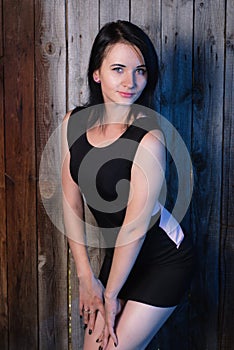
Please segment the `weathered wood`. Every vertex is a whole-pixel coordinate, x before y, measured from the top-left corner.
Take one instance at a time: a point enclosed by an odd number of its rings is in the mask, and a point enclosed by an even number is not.
[[[130,4],[131,10],[130,17],[130,21],[142,28],[149,36],[155,46],[159,61],[160,65],[161,55],[161,0],[147,2],[147,6],[142,6],[142,0],[135,0],[131,2],[131,6]],[[157,89],[155,102],[156,110],[160,113],[160,105],[159,101],[160,91],[160,82]]]
[[[99,29],[98,16],[90,16],[90,13],[94,13],[98,14],[99,8],[98,0],[90,0],[85,2],[73,0],[68,2],[67,12],[68,24],[68,31],[67,35],[68,39],[68,62],[69,66],[68,73],[68,109],[72,109],[75,106],[79,106],[87,102],[88,97],[87,82],[87,73],[90,51],[95,37]],[[83,323],[79,316],[79,298],[77,273],[72,256],[70,258],[70,304],[71,326],[71,348],[83,350],[83,338],[84,332],[83,327]],[[99,269],[100,265],[95,263],[98,258],[99,260],[100,253],[100,249],[95,249],[90,252],[89,250],[91,263],[94,269]]]
[[[234,169],[234,89],[234,24],[233,20],[234,16],[234,5],[232,0],[227,1],[226,22],[226,42],[225,55],[226,59],[224,107],[224,122],[223,145],[223,167],[222,190],[222,206],[220,256],[220,273],[221,283],[219,305],[220,305],[219,328],[219,350],[228,350],[232,348],[234,343],[234,334],[233,330],[234,316],[234,305],[233,301],[234,289],[234,257],[233,253],[234,241],[234,183],[233,179]]]
[[[100,27],[102,27],[105,23],[118,20],[118,19],[125,20],[129,20],[129,12],[130,0],[120,0],[117,2],[114,0],[100,0]]]
[[[194,38],[194,99],[193,122],[193,159],[195,178],[195,189],[193,199],[192,222],[194,235],[196,239],[197,255],[197,268],[192,297],[193,311],[190,317],[193,321],[193,325],[190,329],[190,333],[192,349],[202,348],[211,349],[217,349],[218,306],[219,298],[219,263],[220,251],[219,247],[220,239],[221,187],[222,148],[223,116],[224,38],[223,36],[225,8],[225,0],[216,2],[205,2],[195,1]]]
[[[35,132],[34,97],[34,8],[32,1],[19,2],[4,0],[3,4],[4,36],[5,40],[4,55],[5,119],[5,151],[7,222],[7,245],[8,297],[9,333],[9,349],[32,349],[37,347],[37,287],[36,242],[36,193],[35,170]]]
[[[44,167],[40,167],[40,187],[38,191],[37,216],[38,228],[38,251],[39,269],[38,273],[39,313],[39,349],[68,349],[68,304],[67,269],[67,242],[65,236],[55,227],[60,227],[62,218],[62,207],[58,177],[58,171],[60,159],[60,146],[58,138],[46,157]],[[36,111],[37,149],[37,158],[38,170],[45,145],[51,134],[62,121],[66,111],[66,61],[65,4],[63,0],[43,1],[37,0],[35,10],[36,23],[35,27],[36,43],[36,93],[37,107]],[[46,214],[42,201],[52,212],[53,224]]]
[[[159,6],[156,10],[162,17],[158,19],[159,25],[161,19],[161,28],[158,29],[158,35],[161,39],[159,55],[160,61],[161,75],[159,83],[160,102],[159,104],[162,115],[170,121],[174,127],[181,135],[189,150],[191,146],[192,90],[192,48],[193,26],[193,1],[163,1],[161,11]],[[189,302],[187,294],[177,310],[168,321],[149,346],[148,349],[162,348],[163,349],[189,349],[188,341],[189,325],[188,319],[189,317]],[[170,159],[167,175],[167,204],[171,210],[174,206],[178,191],[178,186],[177,175],[179,170],[183,181],[179,184],[184,187],[183,194],[189,198],[190,194],[189,184],[187,183],[190,170],[190,164],[183,163],[183,169],[176,169]],[[169,144],[174,142],[169,140],[175,139],[175,133],[168,130],[165,134]],[[183,220],[183,227],[190,232],[189,221],[189,215],[187,215],[186,220]],[[176,150],[177,144],[172,147]]]
[[[6,209],[5,168],[5,162],[4,127],[4,93],[3,89],[4,87],[3,64],[3,60],[1,60],[1,56],[3,56],[3,48],[1,44],[2,37],[2,28],[1,21],[2,15],[1,11],[2,7],[2,2],[0,2],[0,207],[1,211],[0,228],[0,349],[8,349],[8,318],[7,295],[7,264],[6,225]]]
[[[3,15],[3,7],[2,0],[0,2],[0,59],[3,55],[3,21],[2,23]]]
[[[167,1],[162,1],[162,19],[161,38],[162,42],[161,61],[161,78],[160,82],[161,92],[161,114],[170,121],[176,130],[178,130],[186,145],[189,151],[191,148],[191,142],[192,94],[192,49],[193,27],[193,1],[182,1],[175,1],[177,2]],[[177,178],[178,172],[182,169],[176,169],[172,160],[169,155],[168,162],[167,176],[168,190],[167,205],[170,210],[174,209],[175,202],[178,192],[178,183]],[[181,178],[180,187],[183,187],[183,194],[184,198],[180,198],[180,204],[185,198],[190,196],[190,190],[188,186],[186,174],[190,172],[190,164],[183,164],[184,169]],[[175,134],[167,132],[166,137],[170,140],[174,140],[176,150],[177,145]],[[189,215],[187,215],[186,220],[183,221],[183,226],[186,231],[190,231],[189,222]]]
[[[67,5],[67,15],[68,21],[67,25],[68,51],[68,64],[69,68],[68,73],[68,109],[73,109],[75,106],[79,106],[87,102],[88,95],[87,94],[87,71],[90,53],[93,41],[98,31],[98,11],[99,9],[97,0],[90,0],[86,1],[78,0],[70,0]],[[95,17],[90,15],[96,13]]]
[[[68,258],[66,237],[61,234],[48,218],[43,203],[51,201],[50,208],[57,212],[52,219],[56,226],[62,227],[62,214],[57,171],[59,139],[47,160],[50,177],[41,190],[39,185],[36,208],[36,168],[39,169],[41,156],[48,138],[61,121],[66,111],[85,102],[87,98],[87,86],[86,73],[91,46],[100,26],[109,21],[120,19],[129,19],[144,29],[151,37],[159,54],[162,77],[160,83],[161,101],[157,100],[157,107],[172,122],[181,134],[193,156],[195,183],[191,216],[186,218],[185,226],[192,229],[197,249],[197,268],[190,295],[186,297],[177,311],[153,340],[147,349],[194,350],[208,349],[230,350],[233,345],[233,263],[233,237],[234,233],[233,194],[234,141],[233,137],[234,77],[233,54],[234,43],[233,12],[233,0],[198,1],[184,0],[129,1],[83,0],[22,1],[0,0],[0,206],[1,210],[0,231],[0,349],[83,349],[83,330],[78,311],[78,282],[72,256]],[[103,250],[94,247],[93,229],[88,232],[90,258],[94,272],[98,275],[103,256]],[[169,193],[177,193],[174,168],[169,175]],[[72,317],[70,322],[72,334],[68,334],[68,317]],[[38,257],[37,250],[36,221],[38,226]],[[224,34],[226,30],[226,48],[224,48]],[[34,57],[34,36],[36,48]],[[35,138],[35,120],[36,124],[36,143]],[[36,80],[34,69],[36,62]]]

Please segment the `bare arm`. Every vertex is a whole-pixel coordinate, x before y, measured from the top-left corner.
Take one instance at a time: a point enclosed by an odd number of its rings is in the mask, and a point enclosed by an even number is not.
[[[164,178],[165,158],[165,150],[163,142],[163,137],[160,131],[156,130],[149,133],[142,139],[135,157],[131,175],[131,183],[129,200],[124,221],[118,236],[116,243],[113,260],[106,288],[105,294],[106,312],[111,313],[105,317],[109,320],[108,326],[110,335],[112,336],[114,342],[118,342],[113,330],[114,322],[114,317],[110,315],[116,312],[111,308],[116,305],[115,299],[126,280],[133,266],[143,244],[152,213],[159,196]]]
[[[84,309],[88,309],[94,311],[98,309],[104,314],[103,299],[103,287],[100,281],[97,280],[94,275],[91,267],[85,243],[85,234],[84,213],[83,200],[78,185],[73,180],[70,173],[70,154],[67,141],[67,124],[70,114],[69,112],[64,118],[62,130],[62,178],[63,200],[63,205],[64,221],[66,233],[75,263],[79,281],[80,303],[80,315],[82,315]],[[92,314],[84,313],[84,322],[87,324],[89,320],[89,328],[93,330],[95,319],[95,314]]]

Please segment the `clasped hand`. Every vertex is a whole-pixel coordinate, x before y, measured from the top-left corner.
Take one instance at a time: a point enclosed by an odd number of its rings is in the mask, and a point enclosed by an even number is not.
[[[97,279],[93,276],[90,280],[80,281],[79,285],[80,295],[80,315],[83,319],[85,325],[85,329],[87,326],[89,334],[92,334],[95,324],[97,313],[99,310],[105,322],[102,333],[98,337],[97,341],[102,349],[105,350],[108,343],[109,338],[111,337],[116,347],[118,344],[118,340],[115,332],[115,328],[116,316],[121,312],[122,306],[120,300],[114,297],[108,297],[103,294],[105,290],[100,280]]]
[[[101,343],[101,349],[105,350],[106,347],[108,343],[109,338],[111,337],[115,346],[119,345],[118,344],[118,341],[115,330],[116,316],[120,313],[122,308],[120,300],[116,298],[111,298],[105,297],[105,322],[103,330],[98,339],[98,342]]]

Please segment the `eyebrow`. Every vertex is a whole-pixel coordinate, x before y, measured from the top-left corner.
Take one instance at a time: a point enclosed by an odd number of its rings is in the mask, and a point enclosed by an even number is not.
[[[115,64],[111,64],[110,67],[116,66],[125,67],[126,67],[126,66],[122,64],[117,63]],[[142,68],[140,67],[144,68],[142,67],[146,68],[146,65],[144,64],[140,65],[139,65],[135,68]]]

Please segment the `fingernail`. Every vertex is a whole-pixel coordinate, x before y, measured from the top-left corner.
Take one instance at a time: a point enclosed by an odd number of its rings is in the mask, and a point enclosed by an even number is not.
[[[99,343],[100,342],[99,337],[96,341],[96,343]]]
[[[103,347],[100,346],[98,350],[103,350]]]
[[[90,328],[88,333],[89,333],[90,336],[92,334],[92,330]]]
[[[87,327],[87,324],[84,324],[84,329],[88,328]]]
[[[117,347],[117,345],[118,344],[114,343],[114,346]]]
[[[80,315],[80,319],[82,319],[82,315]]]

